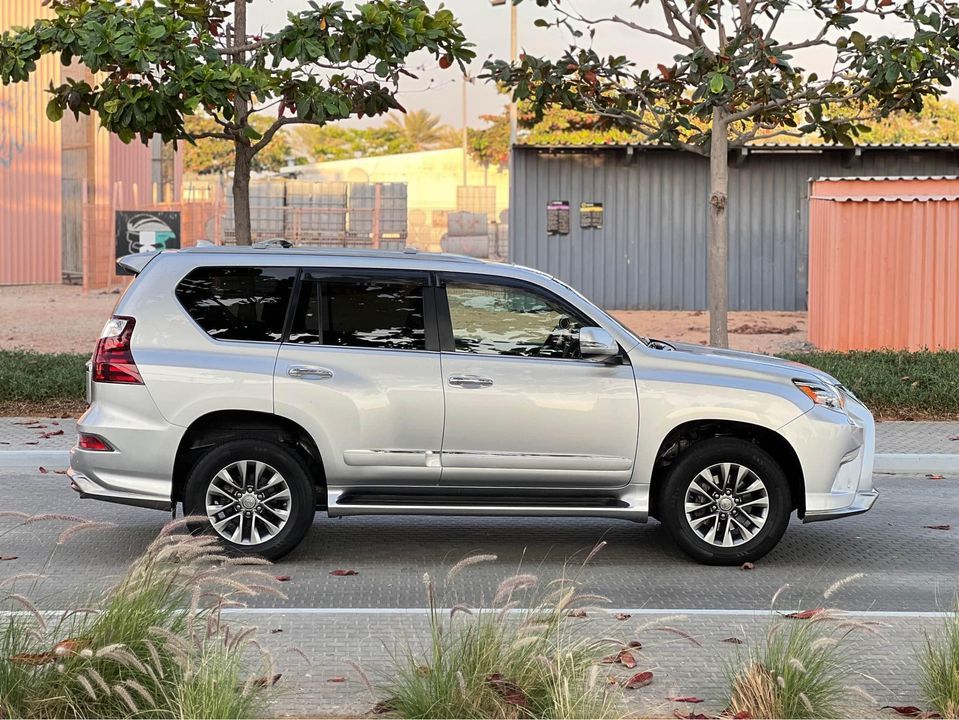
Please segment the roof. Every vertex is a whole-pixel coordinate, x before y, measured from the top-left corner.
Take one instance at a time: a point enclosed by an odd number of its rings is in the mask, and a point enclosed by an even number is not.
[[[803,154],[832,151],[858,152],[865,151],[959,151],[959,144],[953,143],[882,143],[848,146],[832,144],[816,144],[808,143],[800,144],[771,143],[767,144],[752,144],[730,148],[747,154],[786,153]],[[579,152],[603,150],[648,150],[677,151],[681,149],[674,146],[655,143],[628,143],[619,144],[566,145],[558,144],[517,144],[515,148],[554,152]]]
[[[811,179],[810,182],[833,182],[856,181],[951,181],[959,180],[959,175],[942,175],[910,176],[853,176],[836,176],[822,177]]]
[[[217,254],[255,253],[260,254],[305,254],[326,257],[345,257],[400,260],[409,259],[424,259],[432,261],[467,262],[483,263],[487,261],[469,256],[446,253],[421,252],[414,248],[410,248],[400,251],[354,248],[325,248],[306,246],[283,247],[279,246],[267,247],[243,246],[205,245],[185,248],[177,251],[182,253]]]

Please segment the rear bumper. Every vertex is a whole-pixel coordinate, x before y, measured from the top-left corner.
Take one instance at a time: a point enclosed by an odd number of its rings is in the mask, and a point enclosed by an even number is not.
[[[171,511],[172,503],[168,500],[156,499],[151,497],[138,495],[102,486],[89,477],[71,467],[66,473],[70,479],[70,487],[80,495],[81,499],[94,499],[106,502],[146,508],[164,511]]]
[[[871,490],[857,493],[857,494],[852,504],[844,507],[825,510],[811,511],[807,510],[803,519],[803,523],[818,522],[852,516],[864,513],[870,510],[878,498],[879,493],[876,489]]]

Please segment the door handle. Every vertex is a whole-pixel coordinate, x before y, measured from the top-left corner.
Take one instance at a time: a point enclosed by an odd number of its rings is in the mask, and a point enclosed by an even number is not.
[[[448,378],[449,385],[460,387],[488,387],[494,384],[491,378],[472,375],[453,375]]]
[[[316,380],[332,379],[334,375],[333,371],[326,368],[307,366],[291,366],[288,370],[288,375],[294,378]]]

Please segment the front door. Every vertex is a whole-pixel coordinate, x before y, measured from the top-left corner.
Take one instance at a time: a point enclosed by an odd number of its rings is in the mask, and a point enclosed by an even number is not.
[[[329,485],[437,486],[440,476],[439,454],[443,429],[444,402],[435,324],[425,306],[432,297],[428,273],[349,270],[304,270],[288,339],[280,348],[274,375],[275,413],[297,421],[317,440]]]
[[[578,350],[578,329],[594,323],[562,300],[531,284],[492,280],[477,276],[448,276],[443,282],[449,315],[446,323],[442,289],[439,293],[441,331],[448,336],[441,361],[446,401],[446,419],[442,450],[442,485],[527,488],[621,487],[629,482],[635,457],[638,429],[638,397],[632,369],[626,360],[619,364],[583,359]]]

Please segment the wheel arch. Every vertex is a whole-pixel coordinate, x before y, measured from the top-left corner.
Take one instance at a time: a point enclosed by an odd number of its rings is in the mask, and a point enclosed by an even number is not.
[[[747,422],[727,420],[700,419],[684,422],[669,431],[659,446],[650,480],[650,515],[657,516],[659,497],[669,468],[680,455],[698,442],[712,437],[733,437],[753,442],[770,454],[775,462],[780,465],[789,483],[793,507],[801,519],[805,513],[805,482],[801,463],[795,450],[786,438],[771,428]]]
[[[173,469],[171,499],[174,504],[183,501],[187,478],[191,470],[207,449],[228,440],[249,437],[271,440],[291,447],[299,454],[312,478],[317,491],[318,506],[326,506],[326,487],[325,472],[321,454],[313,437],[299,424],[287,418],[269,413],[243,410],[226,410],[210,412],[195,419],[188,427],[181,439],[177,451]]]

